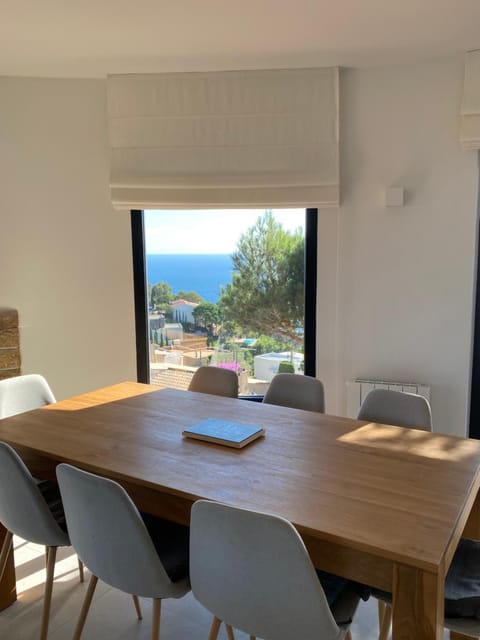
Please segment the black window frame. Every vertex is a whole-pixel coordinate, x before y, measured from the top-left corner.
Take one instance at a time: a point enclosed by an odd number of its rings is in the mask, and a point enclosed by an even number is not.
[[[144,210],[131,210],[132,255],[135,315],[137,382],[149,383],[150,379],[149,344],[148,333],[148,310],[144,224]],[[318,208],[306,208],[305,213],[305,282],[304,286],[305,306],[304,329],[304,375],[316,377],[316,311],[317,289],[317,245],[318,223]]]
[[[474,302],[472,360],[471,367],[470,392],[469,421],[468,435],[472,438],[480,439],[480,261],[479,257],[480,241],[480,189],[477,193],[476,239],[475,258],[476,262],[475,273],[476,278],[474,286]],[[480,164],[478,174],[478,182],[480,186]],[[480,162],[480,154],[478,158]]]

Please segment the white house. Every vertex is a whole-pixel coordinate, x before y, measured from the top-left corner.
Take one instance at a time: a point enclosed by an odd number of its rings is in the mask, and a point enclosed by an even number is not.
[[[193,314],[193,311],[199,304],[188,301],[178,299],[170,303],[170,307],[172,308],[173,320],[180,323],[185,322],[193,323],[195,322]]]
[[[278,371],[280,362],[285,361],[291,362],[293,365],[296,373],[303,373],[302,366],[304,361],[304,357],[303,353],[280,352],[276,353],[269,353],[258,355],[254,357],[254,377],[258,379],[270,381]]]

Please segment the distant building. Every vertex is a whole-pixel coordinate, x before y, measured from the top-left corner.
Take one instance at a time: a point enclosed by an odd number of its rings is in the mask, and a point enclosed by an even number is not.
[[[148,317],[150,329],[160,329],[165,327],[165,318],[163,314],[151,313],[150,312]]]
[[[173,321],[182,323],[185,322],[193,323],[195,322],[193,314],[193,310],[198,306],[198,303],[194,303],[189,301],[181,300],[176,300],[170,303],[170,307],[172,308]]]
[[[294,365],[295,373],[303,373],[302,365],[304,361],[304,353],[293,352],[293,360],[291,352],[281,352],[277,353],[270,353],[254,356],[254,375],[256,379],[271,381],[278,371],[278,369],[280,362],[285,361],[291,362]]]
[[[156,317],[149,316],[149,323],[150,341],[156,344],[162,344],[166,346],[171,345],[173,341],[182,341],[183,337],[183,328],[181,323],[165,323],[164,320],[159,324]]]

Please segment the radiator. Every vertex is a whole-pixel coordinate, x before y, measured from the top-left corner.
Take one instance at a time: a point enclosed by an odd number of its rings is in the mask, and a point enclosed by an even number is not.
[[[429,401],[430,399],[430,387],[422,383],[390,381],[366,379],[358,379],[347,382],[347,417],[355,418],[357,415],[363,400],[370,390],[377,388],[390,389],[392,390],[418,394],[424,397]]]

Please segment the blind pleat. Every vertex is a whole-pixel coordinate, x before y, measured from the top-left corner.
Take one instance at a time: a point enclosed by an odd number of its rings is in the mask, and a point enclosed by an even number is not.
[[[466,54],[465,67],[464,91],[461,112],[461,126],[460,137],[463,148],[468,149],[480,149],[480,50],[471,51]]]
[[[339,204],[338,94],[338,68],[109,76],[107,85],[111,158],[111,192],[113,205],[120,209],[176,207],[334,206]]]

